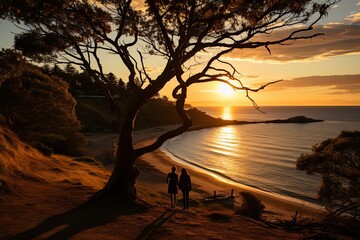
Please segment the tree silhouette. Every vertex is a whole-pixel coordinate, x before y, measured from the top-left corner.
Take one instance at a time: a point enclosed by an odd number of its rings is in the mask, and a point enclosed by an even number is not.
[[[214,82],[221,82],[229,85],[235,90],[245,91],[247,97],[257,106],[248,93],[263,89],[274,82],[255,88],[247,87],[241,80],[241,75],[225,57],[235,49],[251,49],[263,47],[270,51],[271,45],[290,44],[299,39],[308,39],[321,35],[312,31],[314,26],[338,0],[182,0],[147,0],[143,1],[117,0],[88,1],[66,0],[47,1],[33,0],[20,1],[8,0],[0,3],[0,16],[13,21],[22,21],[28,28],[27,32],[19,36],[14,45],[29,57],[35,56],[39,59],[50,56],[59,63],[69,63],[80,66],[88,72],[92,79],[102,86],[103,91],[110,105],[120,117],[117,162],[109,181],[97,196],[118,195],[126,202],[133,202],[137,199],[135,180],[139,173],[135,166],[135,162],[138,157],[159,148],[165,141],[186,131],[191,125],[191,120],[184,109],[188,88],[195,84]],[[181,126],[160,136],[153,144],[135,149],[132,143],[132,138],[134,121],[141,106],[167,85],[171,80],[177,83],[172,92],[172,96],[175,100],[177,113],[184,122]],[[104,53],[109,53],[119,58],[121,62],[119,66],[127,76],[126,89],[117,87],[108,79],[103,67]],[[147,67],[154,57],[164,63],[159,75],[154,75]],[[283,37],[276,38],[271,34],[279,30],[289,30]],[[27,45],[32,42],[36,43],[36,48],[23,47],[23,42]],[[114,94],[121,97],[122,101],[114,102]],[[38,53],[33,51],[44,45]]]
[[[320,173],[322,178],[322,184],[319,191],[319,199],[332,207],[337,208],[346,206],[346,210],[348,206],[359,208],[360,204],[360,131],[342,131],[340,135],[335,138],[325,140],[314,146],[311,153],[301,155],[297,162],[297,169],[304,170],[309,174]]]

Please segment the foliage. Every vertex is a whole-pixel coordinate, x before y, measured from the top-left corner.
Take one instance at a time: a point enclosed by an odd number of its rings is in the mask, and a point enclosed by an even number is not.
[[[322,183],[319,192],[318,198],[332,206],[342,207],[354,204],[360,205],[360,131],[342,131],[339,136],[325,140],[314,146],[311,153],[301,155],[297,161],[297,169],[304,170],[309,174],[320,173],[322,178]]]
[[[256,196],[249,192],[243,192],[239,193],[241,194],[243,200],[242,204],[236,211],[236,213],[243,215],[248,216],[255,219],[261,219],[262,214],[265,208],[265,207],[261,202]]]
[[[37,143],[36,144],[35,142],[34,147],[37,149],[43,154],[46,156],[51,156],[53,153],[53,149],[40,142]]]
[[[10,78],[16,77],[20,75],[24,67],[26,61],[25,60],[23,56],[19,53],[13,50],[7,49],[2,49],[0,52],[0,85]]]
[[[146,128],[159,126],[164,125],[168,125],[181,124],[181,120],[178,116],[174,107],[174,103],[163,99],[150,99],[140,110],[138,116],[135,122],[135,129],[142,129]]]
[[[114,130],[116,129],[113,123],[117,121],[116,117],[111,110],[105,99],[100,97],[99,98],[91,97],[77,97],[76,113],[83,126],[84,132],[98,132],[106,130]]]
[[[54,50],[62,50],[65,46],[60,47],[64,42],[54,34],[39,35],[38,33],[30,31],[21,35],[15,36],[15,48],[19,50],[27,57],[32,57],[40,61],[49,59],[47,56],[52,54]]]
[[[59,153],[74,154],[79,154],[81,146],[86,142],[81,133],[80,135],[81,125],[75,114],[75,107],[76,101],[67,91],[68,85],[61,79],[43,74],[38,68],[30,64],[24,64],[23,68],[16,74],[6,80],[0,87],[0,96],[1,94],[0,104],[1,114],[3,114],[12,130],[18,134],[25,141],[36,144],[41,143]]]

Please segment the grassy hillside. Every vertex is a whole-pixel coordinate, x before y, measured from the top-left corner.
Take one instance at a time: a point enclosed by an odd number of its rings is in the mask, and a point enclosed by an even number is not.
[[[108,173],[105,172],[95,164],[84,163],[77,158],[73,158],[55,154],[50,157],[45,156],[36,149],[23,142],[12,132],[5,127],[0,126],[0,195],[4,193],[21,195],[27,191],[22,187],[31,182],[40,184],[55,183],[63,183],[78,184],[98,189],[104,184]]]

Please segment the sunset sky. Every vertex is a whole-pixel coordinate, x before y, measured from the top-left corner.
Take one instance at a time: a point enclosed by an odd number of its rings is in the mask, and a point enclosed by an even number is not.
[[[297,41],[292,46],[277,46],[271,48],[271,55],[263,48],[246,51],[236,51],[227,56],[226,60],[232,63],[241,74],[243,83],[249,86],[256,87],[271,81],[280,80],[284,81],[270,86],[261,92],[254,93],[250,96],[261,106],[274,105],[360,105],[360,0],[343,0],[331,9],[328,16],[317,25],[316,30],[326,35],[310,40]],[[246,99],[244,92],[235,92],[216,83],[204,85],[196,85],[189,88],[188,103],[197,106],[211,105],[216,106],[223,105],[228,106],[251,105],[250,101]],[[0,47],[7,48],[12,46],[13,32],[21,32],[15,26],[8,22],[0,20]],[[104,64],[107,69],[126,80],[126,75],[122,72],[120,67],[110,58]],[[163,64],[155,58],[151,65],[152,73],[155,74],[161,70]],[[174,85],[170,84],[160,94],[171,97],[171,90]]]

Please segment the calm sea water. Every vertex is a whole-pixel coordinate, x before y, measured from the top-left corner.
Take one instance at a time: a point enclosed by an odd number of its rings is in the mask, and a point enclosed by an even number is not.
[[[215,117],[220,117],[224,119],[230,119],[256,121],[274,119],[282,119],[301,115],[312,118],[325,120],[324,122],[303,124],[253,124],[221,127],[188,132],[168,141],[163,145],[162,150],[176,161],[184,165],[189,164],[202,169],[209,174],[214,175],[233,184],[241,184],[273,194],[292,199],[296,201],[316,203],[317,191],[320,185],[320,175],[314,175],[308,176],[305,172],[296,170],[296,160],[303,153],[310,152],[312,146],[317,143],[328,138],[336,137],[343,130],[360,130],[360,107],[262,107],[266,114],[261,113],[251,107],[200,107],[199,109]]]

